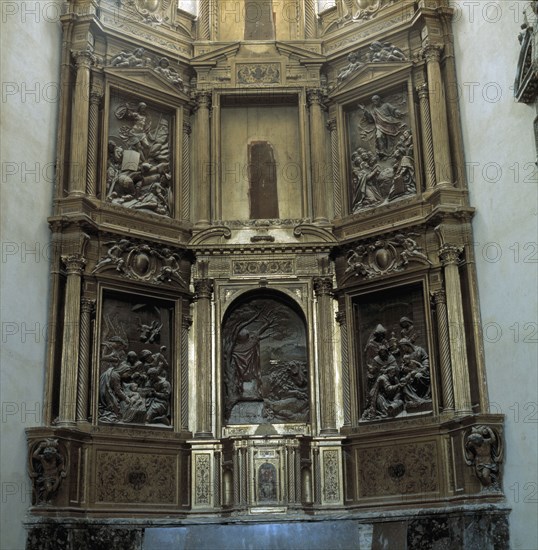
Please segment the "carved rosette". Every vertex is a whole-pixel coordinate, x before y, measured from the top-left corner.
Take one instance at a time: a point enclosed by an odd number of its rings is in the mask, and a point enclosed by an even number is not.
[[[125,239],[120,240],[108,242],[109,247],[105,256],[101,257],[94,268],[92,274],[111,271],[115,271],[117,275],[130,279],[158,284],[170,284],[186,289],[188,285],[181,272],[181,262],[183,258],[183,252],[177,252],[165,247],[140,243]]]
[[[417,263],[425,265],[431,264],[427,256],[414,238],[419,235],[412,233],[405,234],[399,233],[393,236],[368,242],[357,246],[349,251],[347,255],[348,266],[346,270],[348,277],[354,276],[369,279],[405,270],[412,263]]]
[[[485,425],[478,425],[471,428],[465,435],[463,444],[465,461],[467,465],[473,467],[475,475],[481,483],[483,491],[492,492],[500,492],[500,479],[501,475],[500,468],[503,461],[504,452],[502,436],[499,430]]]

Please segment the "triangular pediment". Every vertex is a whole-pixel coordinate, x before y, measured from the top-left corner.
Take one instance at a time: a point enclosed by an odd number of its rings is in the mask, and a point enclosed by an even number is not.
[[[148,88],[154,91],[159,91],[168,95],[173,95],[186,101],[191,99],[180,86],[173,83],[163,76],[162,76],[152,69],[148,67],[142,67],[140,68],[107,68],[106,73],[131,84],[135,88]]]
[[[290,59],[298,60],[301,63],[323,63],[326,61],[326,57],[319,53],[302,48],[295,45],[281,42],[276,42],[275,45],[278,52],[282,55]]]
[[[407,73],[412,66],[412,62],[392,62],[390,63],[366,63],[344,81],[336,86],[330,93],[330,97],[334,98],[338,98],[361,87],[381,79],[398,77],[402,74]]]
[[[191,64],[194,66],[214,66],[220,61],[236,55],[240,48],[241,44],[239,41],[234,43],[199,55],[191,59]]]

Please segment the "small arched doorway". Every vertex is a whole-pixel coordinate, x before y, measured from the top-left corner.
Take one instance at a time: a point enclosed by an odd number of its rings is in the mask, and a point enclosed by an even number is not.
[[[225,424],[248,424],[308,422],[310,414],[308,353],[305,319],[298,306],[284,294],[264,290],[245,294],[230,306],[224,318],[222,328],[222,360],[224,419]]]

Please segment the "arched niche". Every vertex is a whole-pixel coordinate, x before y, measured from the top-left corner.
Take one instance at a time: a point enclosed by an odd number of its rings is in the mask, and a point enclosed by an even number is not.
[[[222,363],[224,420],[225,424],[273,424],[308,422],[310,417],[310,399],[307,330],[305,318],[297,303],[283,293],[266,290],[257,290],[243,295],[235,300],[226,311],[222,323]]]

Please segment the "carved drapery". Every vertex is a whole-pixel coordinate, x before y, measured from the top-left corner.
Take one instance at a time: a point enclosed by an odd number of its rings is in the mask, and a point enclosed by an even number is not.
[[[213,292],[213,283],[211,279],[204,278],[194,281],[196,300],[196,332],[197,336],[196,347],[197,367],[196,430],[196,437],[207,437],[212,435],[212,415],[211,352],[211,300]]]
[[[437,185],[444,184],[452,184],[453,178],[450,151],[450,146],[448,128],[448,121],[446,99],[440,64],[441,54],[443,50],[442,46],[431,44],[425,47],[422,52],[427,64],[428,87],[430,97],[429,106],[430,104],[431,121]]]
[[[71,141],[71,159],[68,190],[70,194],[84,194],[86,190],[86,183],[88,151],[89,114],[90,92],[90,69],[92,65],[96,60],[95,56],[89,50],[77,51],[72,54],[76,64],[76,82],[74,92],[72,112]]]
[[[468,414],[472,412],[469,378],[469,373],[467,367],[467,358],[466,341],[461,288],[458,265],[463,248],[452,244],[444,244],[440,251],[440,257],[444,267],[447,307],[447,311],[450,346],[450,353],[452,364],[452,374],[454,393],[455,414]]]

